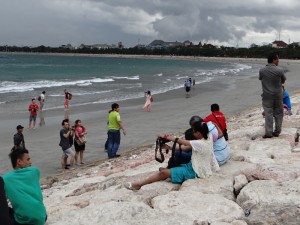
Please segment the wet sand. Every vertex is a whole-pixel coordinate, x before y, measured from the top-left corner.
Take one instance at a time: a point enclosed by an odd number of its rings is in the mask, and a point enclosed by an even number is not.
[[[125,125],[127,132],[126,136],[122,136],[121,140],[120,153],[123,154],[128,151],[139,146],[154,143],[157,133],[161,132],[170,133],[176,133],[185,130],[188,126],[189,118],[193,115],[197,115],[204,116],[210,113],[210,105],[217,102],[226,116],[232,116],[252,107],[256,107],[261,105],[261,84],[257,75],[250,77],[240,77],[242,78],[225,77],[208,83],[198,84],[191,91],[190,98],[185,98],[185,93],[184,88],[153,96],[154,100],[151,112],[142,111],[141,108],[145,102],[144,98],[137,99],[118,102],[120,106],[121,118]],[[27,148],[29,149],[32,162],[41,169],[42,177],[61,172],[60,163],[60,158],[63,150],[58,146],[59,140],[59,131],[61,128],[61,121],[65,116],[65,112],[62,108],[58,110],[46,111],[43,114],[45,125],[34,130],[23,129]],[[69,114],[71,123],[80,118],[88,130],[88,132],[85,156],[85,161],[87,164],[95,161],[107,159],[107,155],[104,151],[104,144],[107,136],[106,131],[107,114],[110,107],[111,103],[97,104],[78,107],[70,107]],[[0,155],[0,175],[11,170],[8,154],[13,144],[13,135],[15,132],[15,124],[21,124],[26,128],[28,125],[28,115],[21,115],[17,118],[13,118],[9,115],[1,115],[1,125],[0,138],[1,142]],[[295,61],[281,60],[279,64],[289,71],[286,73],[287,79],[285,86],[291,96],[299,91],[300,82],[298,72],[300,68],[300,61]],[[240,62],[240,59],[231,59],[230,61]],[[265,64],[265,60],[260,59],[259,62]],[[38,117],[37,124],[41,121]],[[219,58],[216,60],[223,60]]]

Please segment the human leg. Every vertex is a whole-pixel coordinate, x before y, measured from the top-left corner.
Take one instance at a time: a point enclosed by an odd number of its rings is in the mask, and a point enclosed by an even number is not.
[[[281,133],[283,117],[284,116],[283,113],[283,107],[282,100],[275,100],[274,103],[274,113],[273,111],[275,122],[275,126],[274,135],[277,136]]]
[[[80,150],[80,163],[83,164],[84,164],[83,158],[83,154],[84,150]]]
[[[265,136],[268,137],[272,137],[273,135],[273,100],[263,100],[263,105],[265,116]]]
[[[36,116],[37,118],[36,114],[34,117],[33,115],[33,129],[35,129],[36,121]]]
[[[4,187],[4,182],[2,177],[0,177],[0,218],[1,224],[5,225],[9,225],[10,224],[9,219],[9,208],[7,203],[6,198]]]
[[[114,132],[114,142],[112,150],[114,157],[118,156],[117,155],[117,152],[119,149],[121,137],[121,134],[119,130],[116,130],[115,134]]]
[[[33,119],[31,115],[29,117],[29,125],[28,127],[30,130],[32,122]]]
[[[116,157],[116,154],[118,150],[120,143],[120,131],[118,130],[109,130],[108,133],[108,151],[107,149],[108,156],[109,158],[113,158]]]
[[[139,189],[143,186],[147,184],[148,184],[159,181],[164,180],[168,178],[171,178],[171,170],[169,169],[161,169],[161,170],[155,173],[151,176],[144,180],[133,183],[132,184],[132,189],[138,190]]]

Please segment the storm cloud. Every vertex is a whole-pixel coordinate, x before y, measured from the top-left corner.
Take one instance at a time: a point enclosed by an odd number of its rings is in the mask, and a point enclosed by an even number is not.
[[[24,1],[14,0],[2,0],[0,4],[0,26],[1,30],[0,45],[23,45],[36,46],[40,45],[57,46],[70,43],[75,46],[86,44],[115,44],[121,41],[127,48],[140,44],[149,44],[152,40],[159,39],[166,41],[181,41],[190,40],[196,44],[199,42],[233,46],[237,45],[247,47],[252,43],[260,44],[267,43],[280,39],[288,43],[300,41],[300,27],[299,18],[300,2],[293,0],[280,1],[276,0],[254,0],[250,1],[230,0],[225,1],[215,0],[206,1],[202,0],[188,0],[184,1],[164,0],[101,0],[28,0]]]

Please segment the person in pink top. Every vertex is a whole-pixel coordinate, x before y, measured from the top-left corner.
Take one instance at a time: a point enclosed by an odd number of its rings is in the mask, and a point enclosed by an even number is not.
[[[142,109],[147,109],[148,112],[152,111],[151,110],[151,98],[152,100],[151,92],[148,90],[149,91],[145,92],[146,101]]]
[[[80,155],[80,163],[81,165],[84,164],[83,157],[83,153],[85,149],[86,138],[85,136],[87,133],[87,131],[85,127],[81,124],[81,120],[76,120],[75,123],[74,127],[75,131],[75,135],[74,139],[75,139],[74,143],[75,151],[76,151],[75,158],[75,162],[78,166],[78,155]]]
[[[29,130],[31,127],[33,121],[33,125],[32,128],[35,129],[36,121],[37,114],[39,110],[39,107],[37,103],[36,105],[35,98],[33,98],[32,101],[33,102],[29,105],[28,110],[30,112],[29,121]]]

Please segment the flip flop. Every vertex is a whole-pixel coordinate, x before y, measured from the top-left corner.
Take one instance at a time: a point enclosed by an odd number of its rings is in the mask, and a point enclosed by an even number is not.
[[[139,189],[133,188],[132,183],[130,182],[128,182],[124,184],[124,187],[129,190],[136,191],[140,190]]]

